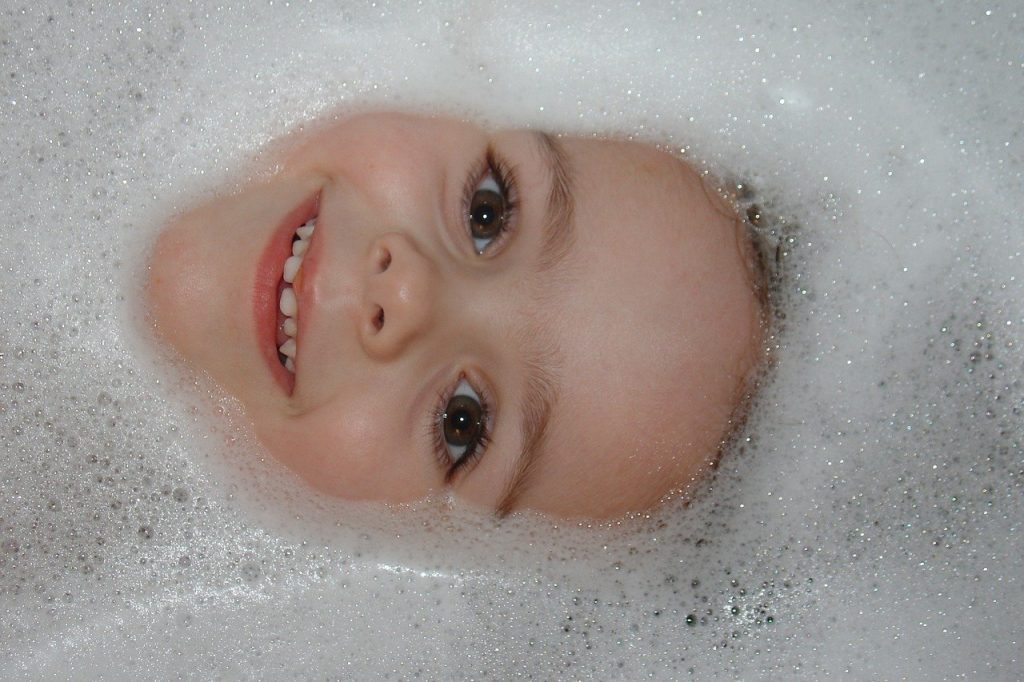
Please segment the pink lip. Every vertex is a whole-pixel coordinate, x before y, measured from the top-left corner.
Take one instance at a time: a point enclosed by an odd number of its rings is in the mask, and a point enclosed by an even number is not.
[[[318,191],[289,212],[274,231],[258,260],[253,293],[253,309],[256,339],[262,355],[273,377],[288,396],[294,389],[294,376],[283,367],[279,360],[276,342],[277,336],[278,286],[281,280],[283,264],[291,251],[291,244],[295,230],[309,220],[317,216],[320,192]]]

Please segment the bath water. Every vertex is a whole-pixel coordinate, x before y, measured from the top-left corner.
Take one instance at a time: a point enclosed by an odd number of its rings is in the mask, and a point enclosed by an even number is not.
[[[1018,2],[850,4],[840,9],[802,0],[761,3],[759,10],[731,2],[541,3],[223,2],[94,4],[71,2],[9,3],[0,11],[0,304],[0,662],[7,678],[674,679],[1015,679],[1021,674],[1024,438],[1024,222],[1022,218],[1024,17]],[[145,338],[139,299],[147,247],[166,218],[245,169],[268,142],[316,117],[376,107],[456,114],[495,124],[628,136],[665,145],[707,171],[749,182],[761,204],[786,220],[773,370],[735,447],[694,502],[603,525],[516,516],[501,522],[434,502],[398,510],[313,497],[260,452],[238,407],[203,380],[171,369]]]

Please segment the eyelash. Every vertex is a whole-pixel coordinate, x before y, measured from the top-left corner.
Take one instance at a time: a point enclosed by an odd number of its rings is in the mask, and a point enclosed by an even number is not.
[[[478,382],[471,382],[464,374],[438,394],[434,408],[430,415],[428,430],[435,454],[440,466],[445,472],[445,482],[450,483],[462,469],[469,467],[479,460],[487,449],[491,441],[491,401],[486,390],[479,388]],[[518,211],[518,193],[514,169],[496,154],[493,148],[488,147],[484,157],[468,174],[463,190],[462,205],[462,218],[468,239],[473,239],[468,223],[474,195],[489,173],[494,179],[504,200],[505,213],[498,233],[479,254],[482,255],[504,243],[515,224]],[[453,462],[445,438],[442,421],[448,406],[462,380],[467,381],[479,399],[482,415],[483,428],[478,441],[457,460]]]
[[[445,483],[450,483],[460,470],[478,461],[487,449],[491,441],[491,427],[490,422],[492,402],[487,391],[479,388],[477,382],[472,382],[463,374],[438,395],[428,428],[435,454],[441,467],[445,472]],[[483,416],[483,429],[478,441],[471,449],[466,451],[458,460],[453,462],[444,435],[442,423],[448,404],[454,396],[458,386],[464,379],[478,396]]]
[[[515,169],[499,156],[492,147],[488,147],[484,157],[468,175],[464,186],[462,204],[463,208],[462,215],[465,230],[469,233],[468,223],[473,196],[488,173],[492,174],[505,201],[506,213],[499,232],[479,255],[483,255],[504,243],[515,225],[519,206],[519,195]],[[473,236],[468,234],[471,241]]]

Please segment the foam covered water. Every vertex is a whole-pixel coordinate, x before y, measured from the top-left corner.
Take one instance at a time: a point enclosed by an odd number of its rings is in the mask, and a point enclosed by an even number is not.
[[[829,6],[794,0],[750,10],[744,3],[642,3],[618,10],[586,4],[425,2],[399,9],[376,3],[273,2],[259,5],[39,3],[3,9],[0,27],[0,235],[0,453],[0,580],[3,670],[12,677],[94,677],[587,678],[607,679],[758,678],[1012,679],[1020,675],[1022,642],[1024,328],[1021,107],[1024,103],[1024,20],[1016,2]],[[666,144],[717,173],[749,180],[763,202],[793,222],[774,372],[737,447],[695,504],[600,528],[522,517],[500,522],[431,505],[398,512],[313,498],[262,460],[233,404],[203,386],[183,385],[154,358],[137,330],[141,254],[164,217],[251,160],[262,145],[318,114],[374,106],[451,112],[493,122],[629,135]]]

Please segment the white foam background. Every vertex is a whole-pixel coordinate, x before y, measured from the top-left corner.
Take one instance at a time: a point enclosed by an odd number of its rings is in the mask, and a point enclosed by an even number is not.
[[[745,3],[477,3],[218,2],[91,4],[75,2],[8,3],[0,12],[0,478],[0,661],[8,678],[665,679],[960,679],[1016,679],[1021,671],[1024,438],[1022,243],[1024,18],[1017,2],[850,4],[841,9],[803,0]],[[316,115],[377,106],[448,112],[492,122],[627,135],[663,142],[716,172],[748,178],[775,208],[798,223],[781,306],[786,315],[773,375],[739,446],[694,505],[600,528],[522,517],[500,522],[431,505],[396,512],[311,498],[259,456],[233,403],[166,370],[139,336],[137,299],[142,253],[166,216],[253,159],[262,145]]]

